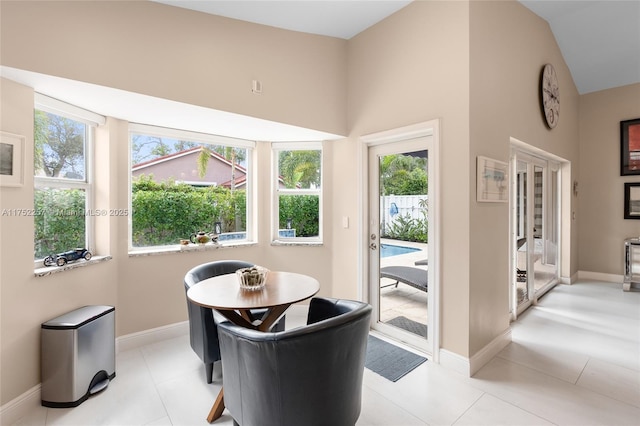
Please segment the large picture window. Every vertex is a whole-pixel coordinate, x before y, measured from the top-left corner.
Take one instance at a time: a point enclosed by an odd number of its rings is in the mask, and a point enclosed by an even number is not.
[[[36,93],[34,119],[34,258],[37,262],[49,255],[79,248],[93,249],[93,184],[92,153],[94,129],[97,125],[104,123],[104,118],[96,114]]]
[[[275,210],[274,215],[273,240],[283,242],[322,242],[322,222],[321,218],[322,206],[322,144],[305,142],[297,144],[283,143],[276,143],[272,144],[275,174],[273,180],[275,198],[274,202]]]
[[[199,232],[218,235],[218,242],[224,245],[253,240],[250,217],[251,157],[255,142],[197,133],[142,125],[130,125],[131,167],[131,209],[130,244],[132,249],[178,245],[181,240],[189,240],[192,235]]]

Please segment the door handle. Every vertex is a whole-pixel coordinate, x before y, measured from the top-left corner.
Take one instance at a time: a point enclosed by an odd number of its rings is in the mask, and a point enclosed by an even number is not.
[[[371,243],[369,247],[370,247],[371,250],[375,250],[377,249],[377,245],[375,243]]]

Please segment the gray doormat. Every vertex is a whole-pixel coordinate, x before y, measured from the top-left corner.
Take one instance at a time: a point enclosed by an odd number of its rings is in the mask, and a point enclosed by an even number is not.
[[[408,373],[427,360],[427,359],[387,342],[370,335],[369,334],[365,367],[391,381],[395,382]]]
[[[405,330],[417,335],[427,338],[427,325],[414,321],[403,316],[399,316],[385,322],[386,323]]]

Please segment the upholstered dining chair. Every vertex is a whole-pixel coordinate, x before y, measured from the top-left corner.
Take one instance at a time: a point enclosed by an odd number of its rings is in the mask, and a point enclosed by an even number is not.
[[[213,367],[215,362],[221,360],[217,329],[212,309],[193,304],[187,297],[187,302],[190,336],[190,344],[192,348],[205,365],[207,383],[212,383],[213,377]],[[184,278],[185,296],[189,288],[201,281],[216,276],[233,273],[238,269],[255,266],[251,263],[235,260],[221,260],[198,265],[187,272]],[[273,330],[282,331],[286,325],[284,316],[274,325]],[[261,315],[261,311],[255,311],[255,315]]]
[[[295,328],[282,332],[261,332],[245,328],[226,321],[218,324],[222,363],[225,406],[233,417],[235,425],[248,426],[325,426],[354,426],[360,414],[361,407],[362,383],[371,313],[371,306],[361,302],[317,297],[311,300],[306,326]]]

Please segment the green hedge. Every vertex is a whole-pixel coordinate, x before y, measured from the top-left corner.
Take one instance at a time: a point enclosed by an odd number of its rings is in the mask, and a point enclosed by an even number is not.
[[[314,237],[319,235],[319,197],[312,195],[281,195],[279,199],[279,223],[280,229],[286,229],[288,219],[291,219],[291,227],[296,230],[296,237]]]
[[[189,238],[191,234],[198,231],[213,232],[215,222],[222,222],[222,232],[237,232],[246,230],[246,195],[244,190],[236,190],[232,193],[229,189],[218,187],[207,187],[199,188],[184,184],[166,183],[156,183],[148,179],[142,178],[134,182],[132,190],[132,213],[133,245],[137,247],[177,244],[180,239]]]
[[[42,259],[48,255],[58,253],[85,246],[85,191],[75,189],[55,190],[48,190],[36,190],[34,197],[34,209],[36,213],[34,219],[35,232],[34,237],[34,259]]]
[[[205,187],[201,188],[171,182],[157,183],[146,177],[141,177],[132,184],[132,210],[133,246],[138,247],[166,245],[173,245],[199,231],[213,232],[215,222],[222,222],[222,233],[246,231],[246,194],[244,190],[236,190],[232,193],[229,189],[218,187]],[[34,259],[42,259],[47,255],[85,246],[85,193],[80,190],[47,190],[35,192],[35,210],[40,213],[35,216],[35,248]],[[318,236],[319,232],[319,197],[308,195],[286,195],[280,197],[280,229],[286,229],[288,218],[298,237]]]

